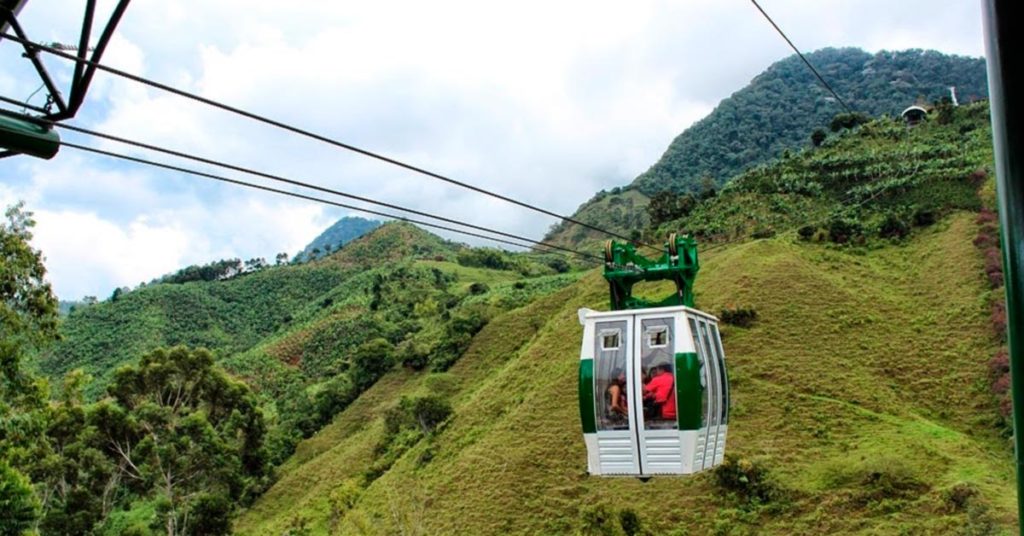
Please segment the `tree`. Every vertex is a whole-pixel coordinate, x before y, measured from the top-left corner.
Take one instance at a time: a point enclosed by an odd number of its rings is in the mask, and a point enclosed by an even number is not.
[[[121,478],[141,494],[153,496],[157,501],[157,510],[168,536],[210,531],[212,527],[224,527],[225,507],[241,499],[249,499],[263,483],[266,471],[263,443],[265,429],[262,415],[248,386],[232,379],[214,365],[213,356],[204,349],[190,351],[183,347],[159,349],[143,356],[138,365],[129,365],[117,370],[108,389],[109,398],[94,406],[89,419],[102,436],[107,455],[116,461]]]
[[[30,212],[23,211],[23,202],[9,207],[5,213],[6,221],[0,222],[0,524],[0,534],[19,534],[27,527],[34,525],[39,512],[39,500],[33,495],[25,470],[38,457],[37,453],[46,444],[42,439],[48,387],[21,366],[26,350],[39,347],[56,338],[58,303],[46,280],[41,253],[30,246],[31,229],[35,224]]]
[[[388,341],[382,338],[377,338],[366,342],[359,346],[351,357],[352,367],[350,373],[353,382],[359,391],[365,390],[393,367],[393,355],[394,348]]]
[[[287,253],[281,252],[276,255],[275,260],[276,265],[279,266],[284,265],[288,263],[289,257]]]
[[[4,460],[0,459],[0,536],[19,536],[31,528],[38,514],[39,504],[26,477],[9,466]]]
[[[702,201],[713,198],[717,195],[717,191],[714,179],[710,175],[706,175],[701,178],[700,183],[699,200]]]
[[[697,200],[690,194],[678,195],[670,191],[663,191],[652,197],[647,209],[651,226],[655,227],[663,223],[675,220],[689,215],[697,204]],[[713,191],[714,189],[713,184],[709,188]]]
[[[82,388],[89,378],[77,369],[66,376],[59,398],[48,406],[46,413],[45,447],[39,450],[35,462],[29,470],[43,500],[42,517],[38,526],[43,534],[89,534],[100,521],[113,510],[120,491],[115,464],[104,454],[96,427],[89,423],[88,407],[83,405]]]
[[[827,136],[827,133],[823,129],[819,128],[813,131],[811,136],[811,140],[814,147],[819,147],[823,143]]]
[[[857,112],[850,113],[840,113],[834,116],[830,124],[830,130],[833,132],[837,132],[844,129],[851,129],[862,124],[867,123],[870,119],[867,115]]]

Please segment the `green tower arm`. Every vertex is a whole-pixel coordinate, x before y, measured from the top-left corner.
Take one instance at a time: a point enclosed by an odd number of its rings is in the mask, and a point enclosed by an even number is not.
[[[616,242],[610,239],[605,245],[605,262],[604,277],[609,282],[611,309],[615,310],[634,309],[680,305],[693,307],[693,284],[699,268],[696,241],[688,235],[680,236],[673,232],[666,243],[665,252],[658,260],[651,260],[637,253],[634,244]],[[675,282],[676,292],[657,303],[632,296],[632,285],[642,281],[660,281],[671,280]]]

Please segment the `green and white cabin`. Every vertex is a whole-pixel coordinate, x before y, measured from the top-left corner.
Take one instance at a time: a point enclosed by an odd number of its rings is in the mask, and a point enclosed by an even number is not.
[[[612,287],[613,310],[606,313],[581,308],[578,313],[583,332],[579,371],[579,408],[586,447],[588,472],[592,475],[648,477],[658,475],[686,475],[709,469],[723,462],[728,428],[729,390],[725,359],[717,318],[687,305],[666,305],[662,302],[653,307],[636,307],[649,304],[629,298],[632,283],[618,278],[606,268],[605,275]],[[692,283],[696,270],[696,247],[688,237],[679,239],[678,247],[670,247],[667,260],[678,274],[680,262],[676,259],[679,246],[692,245],[692,258],[682,260],[689,270],[689,278],[676,277],[677,295],[665,302],[692,302]],[[607,266],[625,266],[611,261],[622,259],[609,247],[606,251]],[[659,267],[653,263],[644,270],[649,281],[657,279],[658,275],[647,273]]]

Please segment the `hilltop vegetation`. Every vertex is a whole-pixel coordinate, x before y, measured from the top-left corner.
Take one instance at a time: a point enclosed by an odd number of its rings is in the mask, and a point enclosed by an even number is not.
[[[931,120],[909,129],[898,119],[882,118],[826,137],[820,146],[785,155],[777,161],[754,168],[736,177],[716,195],[690,205],[690,209],[667,218],[648,231],[653,239],[672,230],[690,231],[705,242],[728,240],[747,236],[764,237],[797,229],[803,239],[862,243],[871,238],[903,238],[915,227],[927,226],[954,209],[976,211],[982,206],[977,191],[988,178],[992,160],[992,147],[986,103],[957,107],[946,106],[936,109]]]
[[[80,303],[60,322],[61,341],[35,353],[34,365],[58,383],[68,378],[61,403],[52,407],[54,422],[71,422],[44,431],[45,444],[66,445],[90,459],[88,477],[75,478],[69,486],[77,493],[93,493],[104,486],[103,503],[42,501],[34,514],[46,533],[72,516],[81,530],[107,534],[157,529],[171,534],[226,530],[234,502],[248,502],[272,481],[272,467],[288,458],[298,441],[316,432],[394,367],[442,373],[458,361],[472,338],[494,316],[567,286],[579,277],[564,258],[555,255],[515,254],[492,249],[474,249],[448,242],[408,224],[392,222],[326,257],[299,265],[253,266],[242,269],[232,260],[191,267],[134,290],[121,289],[103,302]],[[192,479],[186,487],[152,484],[152,475],[181,454],[176,473],[201,471],[215,480]],[[184,396],[196,404],[180,415],[176,395],[213,391],[209,404],[190,394]],[[26,469],[36,486],[46,490],[54,481],[42,468]],[[410,412],[435,415],[445,407],[411,402]],[[158,428],[169,443],[152,442],[137,427]],[[153,407],[138,389],[163,393]],[[229,400],[240,401],[242,408],[218,417]],[[202,429],[208,425],[227,436],[215,440]],[[224,370],[246,383],[221,378]],[[245,441],[234,445],[238,430],[244,430]]]
[[[631,186],[650,196],[665,190],[681,193],[699,191],[702,177],[710,177],[717,187],[752,165],[780,156],[784,150],[806,146],[813,130],[830,124],[833,117],[844,110],[795,55],[774,64],[752,80],[749,85],[721,102],[712,113],[689,128],[672,142],[660,160],[638,177]],[[855,48],[826,48],[805,55],[851,109],[868,116],[888,115],[897,118],[903,109],[916,102],[930,103],[949,96],[949,86],[956,87],[961,102],[970,102],[987,98],[987,80],[984,59],[953,56],[924,50],[884,51],[872,55]]]
[[[323,256],[339,249],[351,241],[364,235],[380,226],[382,222],[356,217],[343,217],[330,226],[293,257],[297,261],[303,261]]]
[[[699,196],[708,188],[719,188],[748,168],[809,146],[812,132],[816,129],[828,130],[834,117],[844,110],[821,85],[796,55],[772,65],[743,88],[720,102],[711,114],[686,129],[671,143],[662,157],[629,185],[600,193],[577,209],[574,218],[627,235],[644,228],[649,222],[642,218],[613,218],[603,211],[590,208],[592,204],[611,205],[617,197],[640,202],[664,192]],[[987,98],[986,70],[983,59],[951,56],[932,51],[912,50],[896,52],[883,51],[873,55],[854,48],[833,49],[827,48],[806,55],[852,109],[871,118],[886,114],[894,118],[908,106],[917,102],[931,103],[949,95],[948,86],[956,86],[960,102],[966,102]],[[561,245],[575,245],[600,239],[596,234],[564,223],[552,228],[544,240]]]

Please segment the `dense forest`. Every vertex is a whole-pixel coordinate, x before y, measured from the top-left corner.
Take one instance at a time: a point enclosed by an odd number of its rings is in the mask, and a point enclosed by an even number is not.
[[[635,180],[631,186],[650,196],[665,190],[695,193],[701,188],[701,179],[709,176],[717,187],[750,166],[780,156],[784,149],[806,146],[813,130],[829,124],[844,109],[795,55],[774,64],[751,81],[749,85],[721,102],[712,113],[689,128],[672,142],[661,159]],[[872,117],[886,114],[895,117],[910,104],[932,102],[949,96],[949,87],[955,87],[961,103],[987,98],[987,82],[984,59],[943,55],[934,51],[913,50],[894,52],[885,51],[872,55],[855,48],[827,48],[807,54],[808,59],[852,110]]]

